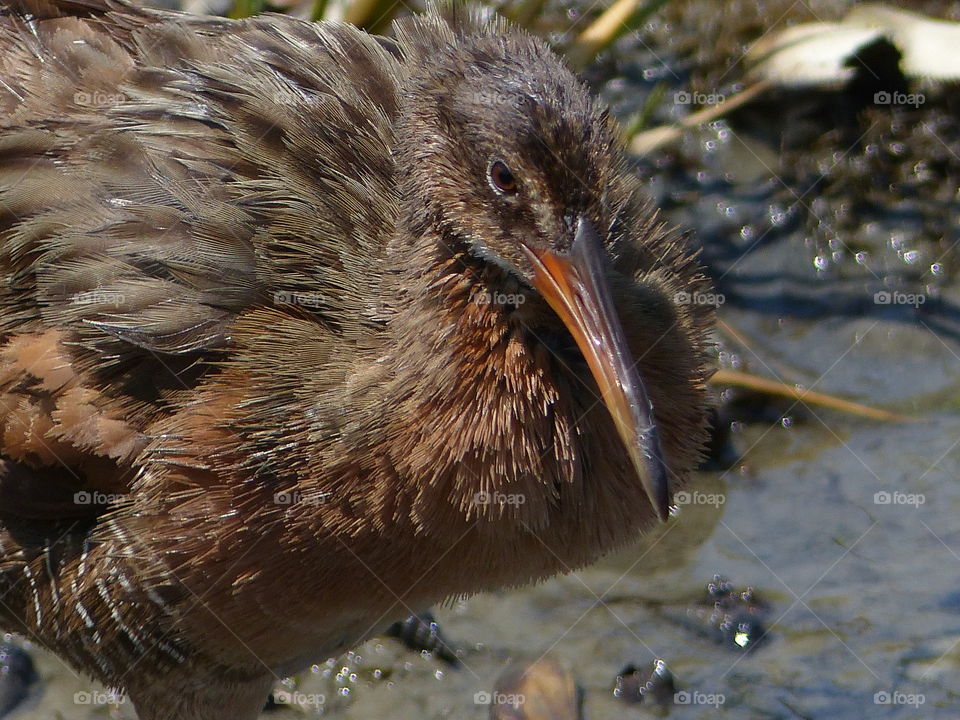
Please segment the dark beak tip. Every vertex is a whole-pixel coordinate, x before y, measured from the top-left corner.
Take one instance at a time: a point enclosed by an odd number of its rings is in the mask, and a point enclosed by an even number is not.
[[[670,516],[670,510],[669,501],[664,501],[662,504],[660,503],[657,504],[656,512],[658,517],[661,522],[667,522]]]
[[[650,498],[652,506],[657,516],[661,522],[666,522],[670,517],[671,494],[665,471],[662,476],[655,481],[655,486]]]

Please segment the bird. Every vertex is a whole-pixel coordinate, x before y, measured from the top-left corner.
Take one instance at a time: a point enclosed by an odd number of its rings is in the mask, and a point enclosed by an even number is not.
[[[694,300],[711,286],[686,234],[667,225],[647,198],[611,113],[545,42],[482,9],[446,4],[396,21],[389,38],[343,24],[269,15],[233,20],[142,8],[122,0],[7,0],[0,9],[0,602],[0,626],[46,647],[75,669],[127,693],[141,720],[244,720],[256,717],[276,681],[377,634],[399,619],[452,598],[535,582],[583,567],[668,517],[673,493],[686,482],[706,441],[712,307]]]

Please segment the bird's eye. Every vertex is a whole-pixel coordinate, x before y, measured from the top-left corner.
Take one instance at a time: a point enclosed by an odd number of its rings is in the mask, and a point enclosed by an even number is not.
[[[491,186],[497,193],[502,195],[517,193],[518,185],[516,178],[506,164],[500,160],[496,160],[490,163],[488,170],[488,179]]]

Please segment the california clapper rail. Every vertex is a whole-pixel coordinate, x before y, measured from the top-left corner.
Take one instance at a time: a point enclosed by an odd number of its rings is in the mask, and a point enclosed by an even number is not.
[[[233,21],[141,9],[119,0],[8,0],[0,9],[0,514],[0,626],[33,639],[106,684],[125,688],[143,720],[243,720],[255,717],[276,680],[350,647],[407,614],[453,596],[526,583],[583,566],[667,515],[672,493],[696,462],[705,438],[707,307],[691,302],[708,284],[685,243],[658,221],[629,168],[609,114],[543,42],[495,20],[456,7],[401,21],[387,40],[334,21],[314,24],[276,15]]]

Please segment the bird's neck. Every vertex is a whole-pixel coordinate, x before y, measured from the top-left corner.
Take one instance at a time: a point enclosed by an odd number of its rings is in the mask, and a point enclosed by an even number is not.
[[[389,324],[388,357],[381,363],[393,373],[387,392],[394,424],[389,448],[396,471],[417,494],[412,513],[416,523],[436,522],[442,515],[449,524],[477,521],[494,525],[513,519],[518,525],[541,526],[548,523],[556,485],[574,483],[581,473],[574,404],[577,393],[565,391],[566,376],[557,370],[556,359],[538,340],[527,321],[539,311],[529,306],[538,302],[499,270],[476,259],[454,240],[423,237],[407,246],[394,291],[398,309]]]

